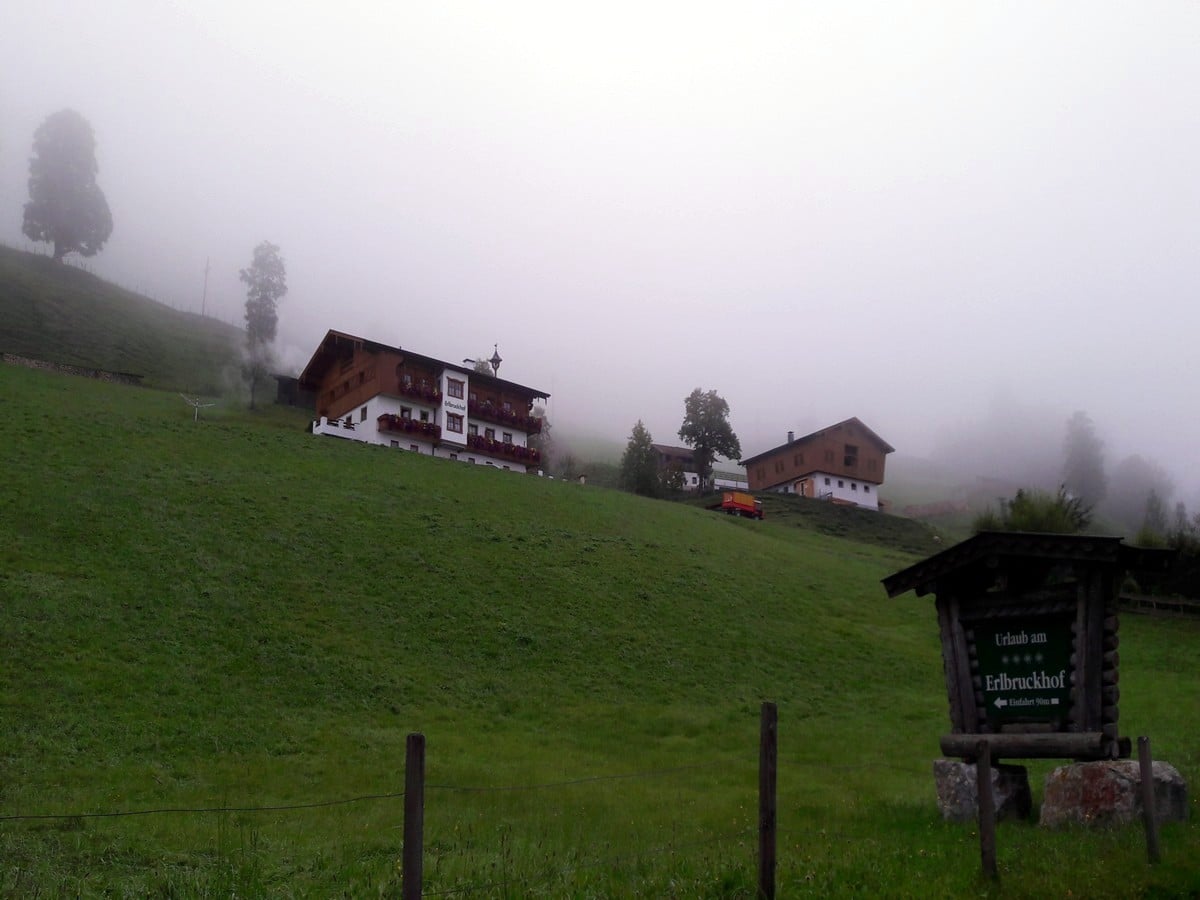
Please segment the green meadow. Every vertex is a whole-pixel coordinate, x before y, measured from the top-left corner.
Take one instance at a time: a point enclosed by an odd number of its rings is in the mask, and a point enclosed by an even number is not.
[[[879,579],[937,548],[918,524],[861,514],[829,519],[794,505],[752,522],[576,483],[539,479],[307,434],[304,413],[216,406],[194,416],[177,394],[1,366],[0,629],[0,894],[7,896],[398,896],[406,735],[427,737],[425,890],[432,897],[749,897],[754,896],[759,712],[764,699],[779,704],[779,896],[1175,897],[1200,895],[1200,823],[1164,826],[1161,865],[1147,866],[1141,829],[1045,831],[1030,823],[1000,823],[998,883],[981,880],[975,829],[939,820],[930,770],[947,717],[934,612],[930,598],[886,599]],[[1193,785],[1200,774],[1200,628],[1193,622],[1125,617],[1121,644],[1123,733],[1150,735],[1156,756],[1174,763]],[[1036,803],[1048,762],[1030,764]]]

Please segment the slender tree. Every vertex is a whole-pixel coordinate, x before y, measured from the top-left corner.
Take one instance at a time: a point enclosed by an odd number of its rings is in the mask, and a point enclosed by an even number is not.
[[[714,458],[718,455],[731,459],[739,459],[741,455],[740,443],[728,420],[729,405],[715,390],[703,391],[697,387],[685,400],[685,416],[678,434],[688,446],[692,447],[702,492],[709,489]]]
[[[1143,525],[1143,529],[1163,537],[1168,530],[1167,523],[1167,518],[1162,497],[1152,488],[1146,498]]]
[[[1065,459],[1063,471],[1063,485],[1072,496],[1079,497],[1089,506],[1094,506],[1104,498],[1107,490],[1107,478],[1104,466],[1103,443],[1097,435],[1092,420],[1084,411],[1078,411],[1068,420],[1065,442]]]
[[[265,379],[271,359],[271,346],[275,340],[277,328],[277,304],[287,292],[285,263],[279,254],[279,247],[265,240],[255,248],[251,265],[240,271],[240,278],[248,286],[245,313],[247,341],[246,372],[250,387],[250,407],[254,409],[257,386]]]
[[[544,406],[538,405],[533,408],[530,414],[532,418],[539,420],[541,427],[540,431],[530,435],[528,439],[528,445],[539,452],[541,457],[540,468],[549,472],[553,454],[553,441],[551,431],[551,422],[546,416],[546,410]]]
[[[644,496],[655,497],[659,495],[660,485],[658,474],[658,459],[651,435],[639,418],[635,425],[621,460],[620,469],[620,483],[625,489]]]
[[[77,252],[86,257],[95,255],[111,235],[113,224],[106,198],[96,182],[97,169],[94,134],[90,125],[77,111],[65,109],[49,116],[35,132],[29,179],[29,200],[24,207],[23,233],[33,241],[53,243],[53,258],[60,262],[68,252]]]

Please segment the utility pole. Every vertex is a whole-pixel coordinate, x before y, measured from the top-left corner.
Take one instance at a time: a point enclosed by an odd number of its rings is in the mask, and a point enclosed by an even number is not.
[[[204,275],[204,282],[202,298],[202,318],[206,313],[206,300],[210,258],[206,256],[206,263]]]

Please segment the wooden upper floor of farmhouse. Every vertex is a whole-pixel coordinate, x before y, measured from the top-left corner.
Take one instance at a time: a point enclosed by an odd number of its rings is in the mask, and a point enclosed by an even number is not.
[[[468,396],[462,397],[469,416],[485,421],[514,425],[527,432],[540,431],[540,424],[529,415],[536,400],[550,398],[546,392],[475,371],[472,366],[452,363],[330,329],[297,380],[302,388],[314,392],[317,416],[334,419],[346,416],[379,395],[410,399],[420,406],[440,408],[447,387],[454,392],[454,385],[469,384]]]
[[[886,456],[895,449],[857,418],[853,417],[799,438],[789,432],[785,443],[757,455],[743,459],[751,491],[774,491],[845,500],[869,506],[877,506],[876,488],[884,482]]]

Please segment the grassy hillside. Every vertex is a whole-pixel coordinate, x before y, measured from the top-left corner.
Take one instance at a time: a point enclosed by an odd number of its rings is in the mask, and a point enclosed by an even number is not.
[[[925,556],[935,553],[944,546],[937,530],[923,522],[851,506],[845,506],[789,494],[764,493],[757,496],[763,501],[764,522],[773,526],[801,529]],[[706,508],[720,499],[715,494],[704,497],[688,497],[683,501],[693,507]]]
[[[213,395],[224,393],[237,383],[241,332],[225,323],[172,309],[146,297],[121,289],[77,268],[55,263],[52,259],[0,246],[0,351],[63,364],[142,375],[148,385]]]
[[[402,802],[403,767],[405,735],[420,730],[428,740],[426,889],[478,896],[750,896],[753,883],[758,705],[772,699],[780,705],[780,895],[1165,895],[1199,891],[1200,824],[1165,828],[1163,865],[1147,869],[1137,829],[1100,834],[1048,833],[1024,824],[1000,828],[1001,890],[978,882],[978,849],[970,828],[942,824],[934,803],[930,764],[947,721],[934,614],[928,599],[885,600],[879,579],[915,558],[902,550],[821,533],[801,521],[749,522],[688,507],[304,434],[304,416],[278,410],[259,416],[215,406],[199,424],[176,395],[0,366],[0,402],[10,426],[2,447],[0,591],[5,684],[0,696],[0,895],[396,895]],[[1200,766],[1194,728],[1200,697],[1198,628],[1131,618],[1122,635],[1122,719],[1194,781]],[[172,809],[172,813],[94,818],[82,814]]]

